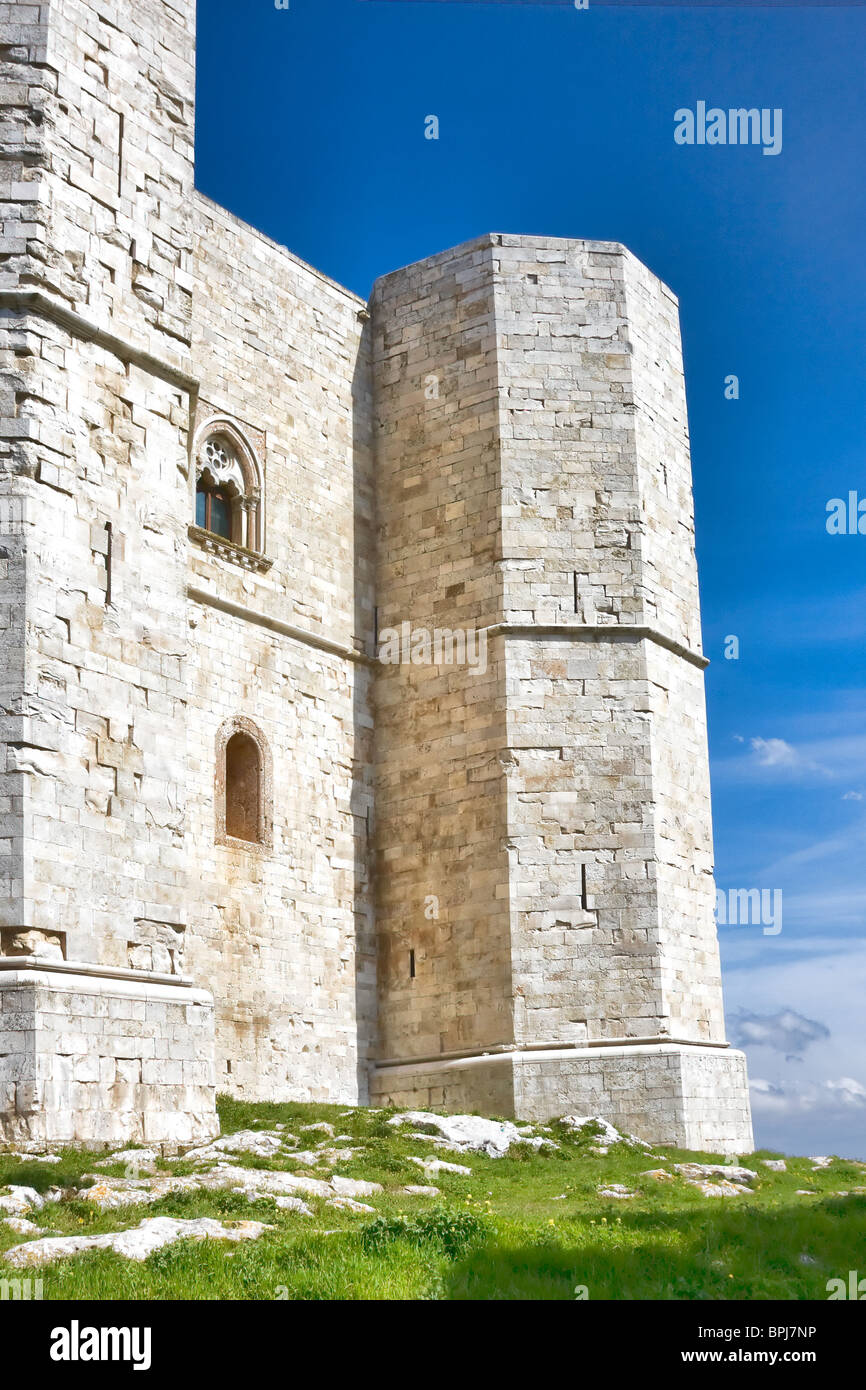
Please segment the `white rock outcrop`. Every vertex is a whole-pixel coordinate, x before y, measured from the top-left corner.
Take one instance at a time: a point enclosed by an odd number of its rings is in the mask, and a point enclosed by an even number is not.
[[[157,1250],[185,1239],[201,1240],[208,1239],[239,1241],[257,1239],[272,1227],[256,1222],[238,1222],[226,1224],[207,1218],[186,1220],[158,1217],[142,1221],[139,1227],[122,1232],[91,1236],[48,1237],[15,1247],[4,1253],[3,1259],[16,1268],[43,1267],[61,1259],[95,1250],[111,1250],[131,1260],[144,1261]]]
[[[690,1163],[674,1164],[675,1171],[687,1180],[696,1181],[701,1181],[712,1178],[719,1178],[735,1184],[751,1184],[758,1180],[758,1172],[736,1165],[718,1165],[689,1162]]]
[[[535,1148],[556,1147],[552,1140],[541,1137],[533,1137],[526,1127],[520,1128],[510,1121],[498,1121],[472,1115],[441,1116],[430,1112],[409,1111],[393,1117],[388,1123],[394,1127],[425,1125],[435,1131],[432,1136],[415,1133],[414,1138],[430,1137],[439,1141],[437,1147],[447,1147],[457,1152],[478,1152],[495,1159],[504,1156],[513,1144],[528,1144]]]

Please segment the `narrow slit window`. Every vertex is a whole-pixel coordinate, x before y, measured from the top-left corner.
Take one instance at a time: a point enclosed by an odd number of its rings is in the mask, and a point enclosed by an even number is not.
[[[416,957],[415,950],[411,949],[409,953],[410,979],[416,979]]]
[[[113,562],[113,526],[111,522],[105,522],[106,542],[105,567],[106,574],[105,593],[105,603],[108,607],[112,604]]]

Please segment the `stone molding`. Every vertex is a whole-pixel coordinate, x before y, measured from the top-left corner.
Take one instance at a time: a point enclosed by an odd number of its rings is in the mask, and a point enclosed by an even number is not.
[[[145,348],[93,323],[80,314],[41,290],[31,289],[0,290],[0,309],[27,315],[34,315],[51,320],[77,338],[95,343],[111,352],[123,361],[135,364],[144,370],[191,395],[197,394],[199,387],[198,380],[167,360],[152,353]]]

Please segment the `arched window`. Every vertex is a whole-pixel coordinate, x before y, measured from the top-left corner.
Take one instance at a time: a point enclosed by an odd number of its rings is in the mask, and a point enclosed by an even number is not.
[[[225,756],[225,834],[232,838],[258,843],[262,841],[262,760],[258,745],[250,735],[240,732],[234,734],[227,742]]]
[[[201,434],[196,457],[195,525],[202,531],[228,541],[246,551],[260,553],[263,549],[262,483],[261,471],[254,452],[242,432],[228,420],[210,420]]]
[[[256,725],[246,717],[236,717],[227,721],[218,732],[216,746],[215,813],[216,842],[231,847],[243,842],[250,846],[271,848],[273,839],[273,766],[268,743]]]
[[[231,494],[225,489],[218,489],[202,478],[197,482],[196,497],[196,524],[204,530],[227,539],[233,539],[233,510]]]

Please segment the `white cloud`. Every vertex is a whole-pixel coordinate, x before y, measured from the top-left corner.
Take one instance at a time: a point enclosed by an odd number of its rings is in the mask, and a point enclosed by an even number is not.
[[[769,737],[733,735],[733,742],[743,745],[729,756],[712,756],[713,779],[738,783],[762,781],[772,776],[813,780],[820,784],[839,779],[850,788],[866,775],[866,737],[863,733],[865,708],[859,704],[856,709],[824,709],[787,722],[784,732]]]
[[[755,1116],[793,1116],[818,1112],[829,1118],[846,1110],[866,1108],[866,1087],[851,1077],[843,1077],[837,1080],[827,1080],[799,1085],[791,1084],[777,1084],[758,1078],[751,1081],[752,1108]]]
[[[740,935],[726,943],[724,977],[727,1012],[732,1038],[745,1047],[753,1088],[753,1106],[757,1146],[793,1153],[834,1153],[866,1158],[866,1041],[863,1029],[863,1000],[866,995],[866,940],[838,935],[761,939]],[[751,1037],[741,1034],[743,1019],[752,1020]]]
[[[866,1088],[857,1081],[851,1078],[844,1077],[836,1081],[828,1081],[824,1083],[826,1088],[832,1092],[837,1094],[844,1105],[863,1105],[866,1101]]]
[[[767,1047],[793,1058],[799,1057],[811,1043],[831,1037],[830,1030],[821,1022],[807,1018],[791,1009],[783,1009],[769,1016],[743,1012],[729,1017],[729,1036],[736,1047]]]
[[[760,738],[752,738],[750,742],[751,748],[756,755],[760,764],[766,767],[795,767],[800,765],[802,761],[801,757],[791,745],[781,738],[764,739]]]

